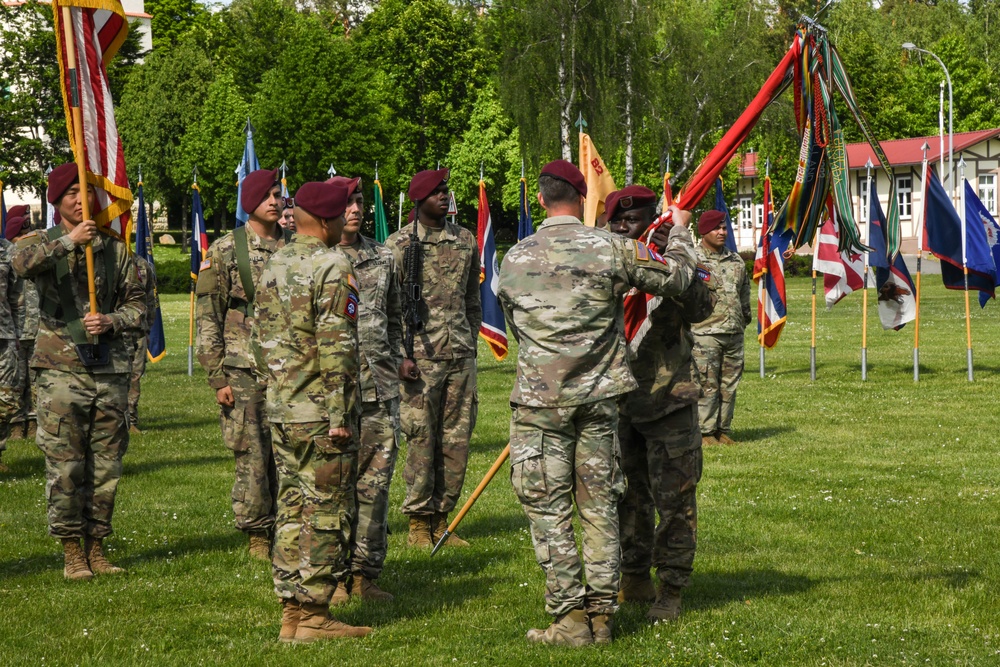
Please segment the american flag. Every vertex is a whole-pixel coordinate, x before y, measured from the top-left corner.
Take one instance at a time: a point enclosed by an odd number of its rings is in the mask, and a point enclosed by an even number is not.
[[[835,210],[832,204],[832,197],[827,200],[827,216],[820,230],[816,252],[815,269],[824,274],[824,288],[826,305],[828,309],[852,292],[864,288],[864,260],[860,253],[847,251],[839,252],[839,227],[837,223]]]
[[[131,219],[130,211],[133,199],[126,173],[123,149],[117,129],[112,98],[106,68],[128,35],[128,24],[121,2],[114,0],[53,0],[53,17],[62,92],[68,129],[76,156],[82,150],[87,172],[87,181],[97,189],[98,210],[91,212],[91,218],[123,237]],[[75,106],[80,108],[81,131],[76,127]],[[76,138],[82,135],[82,141],[79,146]]]

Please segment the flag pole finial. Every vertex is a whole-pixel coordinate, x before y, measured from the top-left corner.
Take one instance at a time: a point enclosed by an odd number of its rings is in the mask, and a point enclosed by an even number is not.
[[[198,173],[198,169],[196,164],[193,168],[193,184],[197,184]]]
[[[379,179],[378,165],[378,161],[376,161],[375,164],[375,173],[374,180],[378,181]]]
[[[334,163],[331,163],[327,172],[328,176],[331,177],[331,178],[337,174],[337,172],[333,164]]]
[[[869,157],[865,165],[866,170],[871,170],[874,166],[870,158],[871,157]]]
[[[769,178],[770,160],[768,156],[765,161],[765,174],[766,178]]]
[[[481,161],[480,166],[480,179],[479,179],[481,182],[484,181],[484,165],[483,161]]]
[[[582,115],[582,111],[578,111],[578,119],[574,125],[578,128],[579,132],[582,133],[584,128],[588,127],[588,123],[584,119]]]
[[[524,160],[522,157],[521,162],[521,178],[523,179],[525,176],[525,169]]]
[[[142,166],[141,163],[138,167],[138,183],[141,184],[143,180],[142,175]]]

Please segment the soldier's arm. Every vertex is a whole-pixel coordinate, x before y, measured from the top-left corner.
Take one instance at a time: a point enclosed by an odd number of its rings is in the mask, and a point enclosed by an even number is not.
[[[639,247],[639,242],[624,238],[618,239],[629,285],[647,293],[664,297],[672,297],[682,294],[692,282],[696,261],[696,254],[690,233],[686,227],[674,225],[670,230],[666,248],[661,257],[654,251]]]
[[[752,322],[752,315],[750,299],[750,283],[749,276],[744,266],[740,266],[741,270],[740,301],[743,317],[743,322],[744,328]]]
[[[479,276],[480,277],[481,266],[478,252],[475,249],[476,245],[474,242],[468,278],[466,287],[465,300],[466,317],[470,327],[474,349],[477,345],[478,336],[482,320],[482,311]]]
[[[214,244],[209,249],[200,271],[196,286],[197,354],[199,362],[208,374],[208,383],[212,389],[217,391],[229,385],[223,367],[225,357],[224,325],[228,306],[228,297],[230,289],[228,267],[220,265],[218,249]]]
[[[351,428],[359,394],[358,380],[359,374],[359,360],[356,329],[358,295],[348,281],[351,269],[343,263],[331,260],[319,267],[315,275],[315,332],[320,371],[331,429]]]
[[[14,254],[11,260],[12,267],[17,274],[26,278],[32,278],[55,268],[57,261],[65,257],[74,249],[75,245],[67,233],[54,241],[49,241],[45,235],[35,232],[21,239],[16,245]]]
[[[390,265],[388,278],[387,301],[386,305],[387,329],[389,351],[397,372],[403,361],[403,340],[402,289],[394,255]]]
[[[710,316],[714,309],[717,299],[705,280],[699,275],[692,282],[688,289],[674,299],[680,310],[680,314],[683,321],[688,324],[693,324],[701,322]],[[702,267],[698,267],[699,272]]]
[[[0,249],[0,322],[12,322],[15,328],[18,321],[18,307],[11,287],[15,278],[14,277],[10,263],[12,252],[12,246],[5,246]]]
[[[112,323],[112,330],[117,335],[121,335],[125,330],[140,328],[146,312],[146,292],[141,283],[133,260],[124,244],[115,243],[105,238],[103,252],[118,252],[117,295],[117,305],[114,312],[107,314]]]

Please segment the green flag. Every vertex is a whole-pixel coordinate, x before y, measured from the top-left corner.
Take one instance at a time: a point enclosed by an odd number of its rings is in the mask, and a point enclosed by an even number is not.
[[[385,243],[389,235],[388,225],[383,203],[382,188],[379,181],[375,179],[374,200],[375,240],[380,243]]]

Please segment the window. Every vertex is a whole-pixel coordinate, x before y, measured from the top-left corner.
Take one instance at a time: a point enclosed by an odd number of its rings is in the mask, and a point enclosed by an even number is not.
[[[997,203],[997,194],[996,175],[993,174],[979,176],[978,183],[978,194],[980,199],[989,212],[995,216],[998,214]]]
[[[756,229],[761,229],[763,225],[765,213],[763,204],[759,204],[755,206],[754,221],[754,225]]]
[[[740,213],[740,227],[744,229],[753,229],[753,210],[752,199],[749,197],[741,197],[738,202]]]
[[[912,214],[912,176],[901,176],[896,178],[896,188],[897,200],[900,218],[910,218]]]
[[[858,176],[859,208],[858,220],[857,221],[859,225],[867,224],[869,220],[868,207],[869,209],[868,179],[865,173],[861,172]],[[871,182],[874,188],[876,183],[874,173]]]

